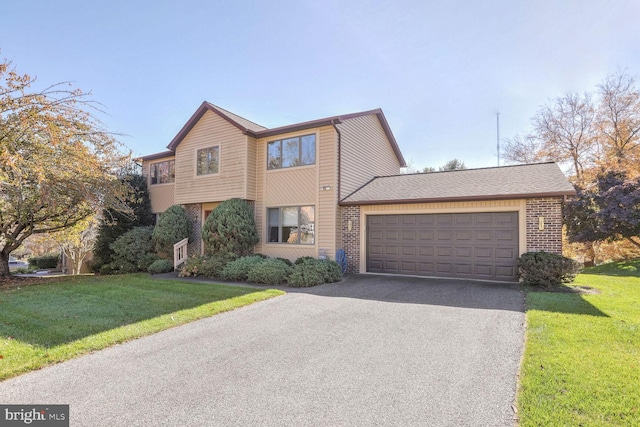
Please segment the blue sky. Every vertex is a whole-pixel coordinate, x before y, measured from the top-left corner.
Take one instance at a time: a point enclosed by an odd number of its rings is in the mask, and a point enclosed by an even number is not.
[[[346,113],[382,108],[407,161],[419,168],[442,165],[451,158],[462,159],[470,168],[496,165],[496,112],[500,112],[500,134],[503,139],[528,130],[531,116],[549,99],[571,92],[592,90],[604,77],[620,68],[634,74],[640,74],[640,1],[601,1],[521,0],[501,1],[276,1],[132,1],[63,1],[3,0],[0,12],[0,57],[12,60],[20,72],[38,76],[38,86],[69,80],[103,104],[108,115],[100,117],[111,131],[126,134],[119,139],[138,156],[162,151],[204,99],[269,128]]]

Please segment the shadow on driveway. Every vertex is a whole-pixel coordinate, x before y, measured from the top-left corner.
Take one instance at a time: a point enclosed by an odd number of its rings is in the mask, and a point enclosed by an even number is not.
[[[293,289],[288,291],[303,292],[320,296],[350,298],[408,304],[420,304],[466,308],[504,310],[519,312],[524,312],[524,293],[520,284],[497,283],[454,279],[424,278],[416,277],[358,274],[346,277],[342,282],[325,285],[313,288]],[[513,298],[518,292],[522,297]]]

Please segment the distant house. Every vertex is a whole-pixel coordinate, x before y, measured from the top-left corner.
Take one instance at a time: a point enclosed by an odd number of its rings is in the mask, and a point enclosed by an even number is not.
[[[561,253],[561,205],[564,197],[576,194],[556,164],[551,163],[423,174],[400,175],[400,168],[405,166],[405,161],[381,109],[331,117],[268,129],[205,101],[169,144],[167,151],[140,157],[148,181],[153,213],[160,214],[172,204],[182,204],[194,221],[194,232],[188,248],[189,255],[200,254],[203,248],[200,233],[205,217],[223,201],[236,196],[249,201],[253,207],[261,239],[254,251],[270,256],[293,259],[303,256],[334,258],[338,249],[345,249],[349,271],[516,281],[516,259],[523,252],[536,250]]]

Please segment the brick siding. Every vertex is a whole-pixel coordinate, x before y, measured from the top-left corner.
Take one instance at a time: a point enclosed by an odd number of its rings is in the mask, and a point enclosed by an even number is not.
[[[360,206],[346,206],[341,208],[342,249],[344,249],[347,261],[347,273],[358,273],[360,265],[360,234],[361,230],[360,223]],[[348,225],[348,221],[352,221],[352,228],[349,232]]]
[[[192,223],[192,233],[187,249],[187,256],[190,257],[201,255],[202,236],[202,208],[202,204],[186,204],[188,205],[183,205],[188,216]]]
[[[562,254],[562,198],[535,198],[526,200],[526,251],[529,252],[542,250],[553,253]],[[539,230],[539,217],[544,217],[544,230]]]

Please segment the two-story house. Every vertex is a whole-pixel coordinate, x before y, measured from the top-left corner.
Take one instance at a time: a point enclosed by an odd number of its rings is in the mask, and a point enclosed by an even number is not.
[[[222,201],[235,197],[249,201],[253,206],[260,239],[254,250],[269,256],[293,259],[303,256],[334,258],[338,248],[346,251],[350,272],[368,272],[506,280],[516,280],[516,258],[528,249],[561,252],[561,204],[563,197],[574,194],[574,189],[554,163],[426,174],[400,175],[400,168],[405,166],[405,161],[381,109],[332,117],[268,129],[205,101],[168,145],[168,151],[142,157],[143,170],[148,179],[153,213],[160,214],[172,204],[183,204],[195,225],[188,251],[190,255],[202,253],[201,227],[208,214]]]

